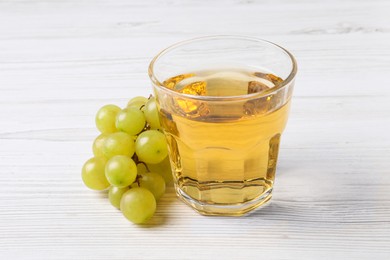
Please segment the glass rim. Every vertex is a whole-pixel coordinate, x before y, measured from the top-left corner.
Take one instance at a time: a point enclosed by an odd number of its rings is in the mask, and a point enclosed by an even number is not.
[[[148,69],[148,73],[151,80],[153,84],[164,91],[176,95],[181,96],[192,99],[206,101],[234,101],[258,98],[264,97],[285,87],[289,85],[294,79],[296,75],[297,71],[297,65],[295,57],[287,50],[279,45],[267,40],[262,39],[254,37],[245,36],[225,35],[216,35],[212,36],[208,36],[198,37],[178,42],[167,47],[158,53],[152,60],[149,65]],[[259,93],[252,93],[243,95],[227,96],[205,96],[186,94],[177,92],[164,86],[163,83],[158,80],[154,73],[154,67],[155,63],[159,60],[159,58],[173,50],[184,45],[194,42],[212,40],[214,39],[227,39],[246,40],[248,41],[266,43],[272,45],[288,55],[290,58],[292,63],[292,67],[290,72],[286,79],[279,85]]]

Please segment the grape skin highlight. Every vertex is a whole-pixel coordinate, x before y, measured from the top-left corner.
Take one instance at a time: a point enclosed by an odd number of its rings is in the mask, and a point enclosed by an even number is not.
[[[119,107],[115,105],[109,104],[110,105],[106,105],[99,109],[99,110],[96,115],[95,120],[96,126],[101,133],[112,133],[117,131],[115,124],[117,114],[122,110]]]
[[[121,131],[125,132],[131,135],[136,135],[138,134],[144,129],[146,122],[143,112],[136,108],[132,107],[130,107],[119,112],[116,119],[116,128]]]
[[[160,129],[161,127],[160,123],[159,118],[156,100],[154,99],[156,98],[152,97],[146,103],[144,109],[143,107],[143,111],[145,115],[146,120],[149,124],[152,129]]]
[[[139,187],[137,188],[132,188],[123,194],[120,205],[120,208],[123,214],[127,219],[136,224],[141,224],[146,222],[152,217],[155,212],[156,208],[156,201],[152,193],[148,190],[144,188]]]
[[[135,180],[137,176],[137,168],[135,163],[131,158],[122,155],[118,155],[113,157],[106,163],[105,170],[105,175],[109,183],[114,186],[121,188],[131,185]]]
[[[105,141],[109,134],[103,133],[102,133],[94,140],[93,145],[93,153],[95,156],[96,157],[105,157],[104,153],[103,152],[103,146]]]
[[[145,105],[148,100],[146,97],[140,96],[138,96],[133,98],[128,102],[127,107],[127,108],[132,107],[139,109],[143,106]]]
[[[116,155],[123,155],[127,156],[132,157],[135,151],[135,145],[133,137],[127,134],[128,133],[119,132],[118,132],[108,135],[103,145],[103,154],[104,154],[106,158],[110,158]]]
[[[155,164],[159,163],[164,160],[168,153],[167,143],[164,134],[156,130],[149,130],[140,134],[136,140],[135,149],[136,153],[140,160],[148,164]]]
[[[105,169],[106,159],[103,157],[94,157],[92,158],[91,158],[83,165],[82,170],[82,179],[85,185],[89,188],[95,190],[103,190],[107,189],[110,185],[105,175]]]

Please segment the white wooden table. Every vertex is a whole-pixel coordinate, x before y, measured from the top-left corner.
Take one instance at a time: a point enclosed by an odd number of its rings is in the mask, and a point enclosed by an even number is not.
[[[390,259],[390,1],[369,1],[287,1],[228,0],[224,1],[137,0],[57,1],[41,0],[22,1],[0,0],[0,259],[344,259]],[[141,227],[132,224],[110,205],[106,197],[85,188],[80,179],[81,165],[92,155],[91,142],[98,133],[94,128],[94,116],[97,109],[108,102],[124,106],[129,97],[151,93],[147,70],[148,62],[161,49],[177,41],[210,34],[240,34],[268,39],[288,48],[297,57],[299,68],[290,120],[283,138],[273,200],[267,208],[241,218],[203,217],[179,202],[171,188],[163,198],[151,223]]]

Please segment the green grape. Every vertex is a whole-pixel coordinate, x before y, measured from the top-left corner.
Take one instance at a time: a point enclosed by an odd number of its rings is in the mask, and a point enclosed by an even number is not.
[[[160,132],[156,130],[149,130],[144,132],[143,132],[137,137],[135,147],[136,153],[140,161],[144,162],[148,164],[155,164],[159,163],[166,157],[168,152],[167,148],[167,144],[165,136]]]
[[[135,151],[135,147],[134,138],[126,133],[122,132],[117,132],[115,133],[109,134],[104,142],[102,151],[106,158],[110,158],[116,155],[125,155],[131,157],[132,157]]]
[[[145,117],[143,112],[136,108],[132,107],[125,109],[118,113],[116,120],[116,128],[121,131],[125,132],[131,135],[136,135],[141,132],[144,128],[146,123]]]
[[[147,189],[152,192],[152,193],[157,201],[165,192],[166,187],[164,179],[161,175],[158,174],[153,172],[148,172],[150,173],[144,173],[140,175],[139,182],[139,186]]]
[[[119,209],[120,209],[120,203],[122,196],[125,192],[129,190],[129,187],[120,188],[115,186],[111,186],[109,190],[108,197],[111,204],[115,207]]]
[[[147,166],[143,163],[138,163],[137,166],[137,173],[140,174],[148,172]]]
[[[137,168],[135,163],[132,159],[127,156],[118,155],[113,157],[106,163],[105,170],[105,175],[109,183],[114,186],[118,187],[123,188],[132,184],[135,180],[137,176]]]
[[[122,110],[119,107],[115,105],[109,104],[110,105],[106,105],[99,109],[99,110],[96,115],[95,120],[96,125],[98,129],[101,133],[112,133],[117,131],[115,124],[117,114]]]
[[[88,160],[83,166],[82,171],[82,179],[85,185],[89,188],[95,190],[103,190],[107,189],[110,185],[106,178],[105,173],[105,169],[106,159],[103,157],[93,157]]]
[[[155,212],[156,208],[156,201],[152,193],[148,190],[140,187],[132,188],[123,194],[120,204],[120,208],[124,216],[129,220],[134,223],[139,224],[144,223],[152,217]]]
[[[136,107],[134,108],[140,109],[143,105],[144,107],[145,103],[149,100],[145,97],[141,96],[138,96],[133,98],[128,102],[127,107],[127,108],[132,107]]]
[[[172,184],[173,179],[171,166],[170,161],[168,155],[163,161],[157,164],[149,164],[147,165],[149,169],[151,172],[155,172],[159,174],[163,177],[165,181],[167,186],[171,184]]]
[[[146,103],[144,109],[143,107],[143,111],[145,115],[146,120],[149,124],[152,129],[157,129],[161,128],[156,101],[154,97],[151,97]]]
[[[95,156],[96,157],[105,157],[103,153],[103,145],[106,139],[109,134],[102,133],[94,140],[93,145],[93,153]]]

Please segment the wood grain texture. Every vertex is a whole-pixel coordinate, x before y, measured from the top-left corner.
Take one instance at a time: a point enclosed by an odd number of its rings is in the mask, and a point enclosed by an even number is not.
[[[390,90],[389,86],[390,56],[390,2],[385,0],[369,1],[335,1],[283,0],[273,1],[235,0],[201,1],[159,0],[155,1],[97,0],[65,1],[32,0],[28,1],[0,0],[0,259],[288,259],[390,259]],[[155,216],[149,225],[139,227],[128,222],[108,202],[105,195],[89,191],[81,184],[80,171],[83,162],[91,156],[91,142],[98,132],[93,128],[95,111],[104,104],[112,102],[123,106],[129,97],[151,93],[147,70],[148,63],[159,50],[177,41],[208,34],[243,34],[267,39],[283,45],[295,54],[300,66],[289,123],[283,137],[274,196],[270,205],[243,218],[204,217],[197,214],[176,199],[172,187],[162,199]]]

